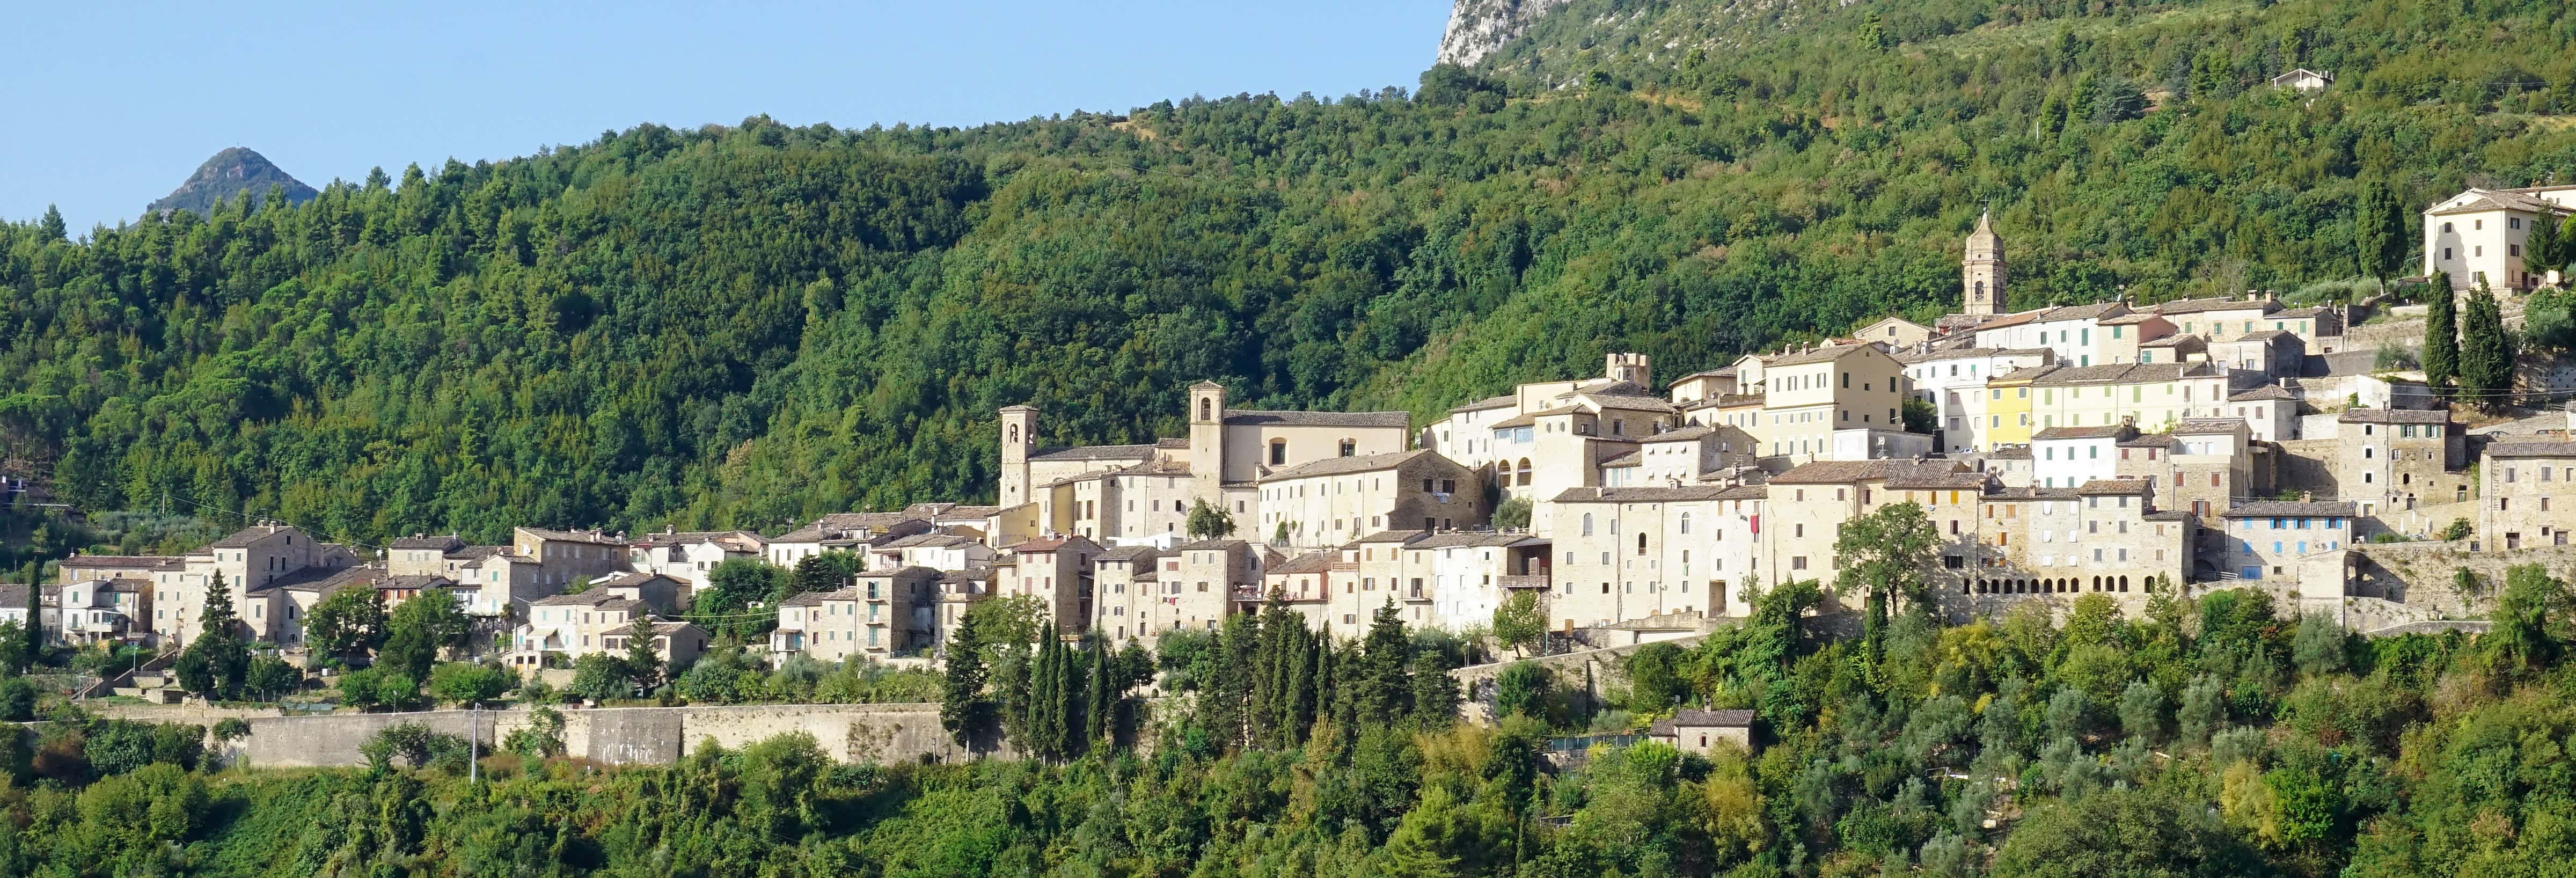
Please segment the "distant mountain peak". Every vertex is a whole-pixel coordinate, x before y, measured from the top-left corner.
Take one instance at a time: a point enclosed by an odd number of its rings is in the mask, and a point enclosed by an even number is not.
[[[263,202],[272,185],[282,185],[289,203],[301,203],[317,196],[317,191],[282,170],[254,150],[242,147],[231,147],[219,151],[199,166],[189,178],[167,196],[151,203],[147,209],[157,214],[183,209],[206,216],[217,203],[228,200],[247,190],[255,204]]]

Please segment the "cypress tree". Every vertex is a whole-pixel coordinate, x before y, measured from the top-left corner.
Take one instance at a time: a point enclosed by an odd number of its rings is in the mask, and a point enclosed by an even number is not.
[[[1079,653],[1071,646],[1060,646],[1058,664],[1061,727],[1058,740],[1059,748],[1066,758],[1078,757],[1088,749],[1090,724],[1088,708],[1090,695],[1087,685],[1087,669]]]
[[[2563,267],[2565,263],[2562,253],[2565,247],[2559,220],[2553,216],[2545,213],[2537,218],[2525,246],[2526,270],[2534,274],[2540,274]]]
[[[1455,724],[1460,697],[1456,681],[1448,674],[1458,663],[1447,643],[1437,643],[1425,647],[1416,653],[1412,690],[1415,723],[1421,728],[1428,730],[1443,729]]]
[[[1031,666],[1031,693],[1029,701],[1029,715],[1025,725],[1028,730],[1026,743],[1033,756],[1050,760],[1057,752],[1056,745],[1059,720],[1056,715],[1059,705],[1056,691],[1058,679],[1054,669],[1058,643],[1052,635],[1041,638]]]
[[[1354,708],[1357,715],[1377,723],[1395,722],[1411,713],[1411,681],[1405,668],[1411,657],[1411,644],[1395,602],[1390,598],[1375,614],[1355,681]]]
[[[1105,746],[1109,741],[1111,729],[1109,721],[1118,698],[1117,688],[1112,681],[1110,667],[1111,660],[1106,647],[1095,641],[1089,651],[1091,657],[1088,683],[1089,705],[1085,713],[1086,723],[1085,736],[1088,740]]]
[[[2404,217],[2384,180],[2372,179],[2362,187],[2355,210],[2354,234],[2358,275],[2385,280],[2392,266],[2402,257]]]
[[[2499,305],[2487,285],[2482,283],[2469,294],[2461,325],[2462,342],[2459,354],[2459,377],[2463,392],[2476,394],[2474,401],[2482,407],[2502,407],[2512,400],[2504,394],[2512,390],[2514,352],[2502,323]]]
[[[2436,392],[2450,385],[2459,372],[2460,356],[2458,341],[2456,303],[2449,275],[2445,272],[2437,272],[2432,279],[2423,352],[2421,359],[2427,382]]]
[[[941,712],[942,724],[959,745],[972,748],[991,706],[983,697],[988,672],[981,652],[981,635],[976,623],[977,615],[969,611],[960,619],[945,650],[945,671]]]
[[[25,608],[26,617],[25,636],[21,642],[22,654],[16,657],[18,668],[33,670],[42,654],[45,632],[41,622],[41,592],[45,588],[40,577],[29,576]]]

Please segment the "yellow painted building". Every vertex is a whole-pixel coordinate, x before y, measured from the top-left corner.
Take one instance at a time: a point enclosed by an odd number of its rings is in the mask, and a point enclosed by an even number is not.
[[[2034,379],[2053,370],[2053,365],[2020,370],[1990,379],[1986,385],[1987,448],[2029,444],[2033,432],[2031,386]]]

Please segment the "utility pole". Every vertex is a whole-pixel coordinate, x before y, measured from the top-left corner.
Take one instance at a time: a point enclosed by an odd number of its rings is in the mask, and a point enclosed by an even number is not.
[[[479,752],[480,710],[479,701],[471,705],[469,717],[469,785],[479,781]]]

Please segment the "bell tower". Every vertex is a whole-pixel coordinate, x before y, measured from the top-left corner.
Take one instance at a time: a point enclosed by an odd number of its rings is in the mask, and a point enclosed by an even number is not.
[[[1039,410],[1029,405],[1012,405],[1000,410],[1001,433],[999,446],[1000,458],[1000,482],[998,497],[1000,505],[1007,508],[1030,502],[1028,457],[1036,442],[1035,431]]]
[[[1223,385],[1203,380],[1190,386],[1190,463],[1194,497],[1213,506],[1222,505],[1226,457],[1224,420],[1226,415],[1227,393]]]
[[[1979,316],[1992,316],[2005,314],[2006,262],[2002,240],[1992,227],[1990,209],[1981,216],[1974,231],[1967,237],[1963,262],[1963,314]]]

